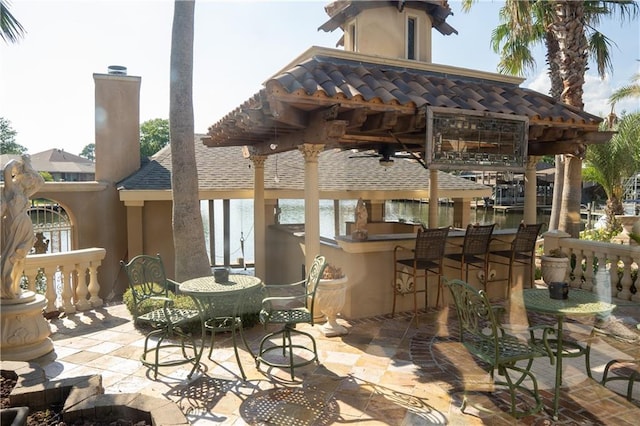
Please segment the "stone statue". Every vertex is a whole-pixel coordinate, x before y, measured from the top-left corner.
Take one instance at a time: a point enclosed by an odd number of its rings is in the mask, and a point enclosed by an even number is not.
[[[2,271],[1,293],[0,299],[14,299],[20,296],[21,291],[20,284],[25,258],[33,246],[35,239],[32,223],[27,211],[30,205],[29,199],[44,183],[44,179],[32,168],[29,155],[23,155],[21,160],[11,160],[4,166],[4,185],[1,202],[2,242],[0,264]]]
[[[351,235],[353,240],[360,241],[367,240],[368,238],[367,224],[368,218],[368,214],[365,203],[360,197],[357,203],[356,209],[355,228]]]
[[[38,231],[35,235],[36,242],[35,240],[34,246],[35,254],[46,254],[49,246],[50,240],[45,238],[43,233]]]

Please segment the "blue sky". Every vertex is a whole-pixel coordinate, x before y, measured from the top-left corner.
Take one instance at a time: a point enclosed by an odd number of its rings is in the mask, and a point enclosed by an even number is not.
[[[26,37],[16,45],[0,44],[0,116],[10,120],[18,134],[16,140],[32,154],[52,148],[60,148],[77,155],[86,144],[94,143],[94,73],[106,73],[109,65],[127,66],[129,75],[141,76],[141,121],[156,118],[169,118],[169,66],[173,2],[168,0],[74,0],[12,0],[11,10],[27,30]],[[324,33],[317,30],[328,18],[324,10],[327,1],[226,1],[197,0],[196,7],[194,66],[194,107],[196,132],[205,133],[206,129],[261,89],[263,82],[312,45],[334,48],[342,32]],[[490,48],[491,31],[498,25],[498,11],[503,1],[479,1],[468,14],[461,11],[460,1],[449,0],[454,15],[447,20],[460,34],[445,36],[433,31],[433,62],[443,64],[494,72],[499,59]],[[616,42],[612,49],[614,72],[603,81],[598,78],[594,69],[588,72],[584,98],[586,111],[603,116],[609,113],[607,99],[613,90],[627,84],[640,67],[640,21],[621,25],[619,21],[607,20],[599,28]],[[538,67],[522,85],[547,94],[548,88],[543,50],[539,49],[536,58]],[[625,101],[616,107],[616,112],[640,110],[638,99]]]

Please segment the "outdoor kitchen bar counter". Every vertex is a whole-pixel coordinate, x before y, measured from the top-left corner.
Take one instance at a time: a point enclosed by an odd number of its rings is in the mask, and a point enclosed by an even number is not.
[[[338,266],[347,274],[350,284],[342,314],[346,318],[352,319],[363,318],[391,313],[393,296],[392,284],[394,280],[393,249],[399,245],[411,250],[415,245],[415,233],[370,234],[366,241],[355,241],[349,236],[337,236],[334,244],[322,243],[321,253],[328,257],[329,262]],[[508,269],[506,265],[502,265],[492,261],[490,269],[495,270],[495,281],[488,284],[489,297],[500,297],[506,295]],[[463,244],[465,230],[451,230],[448,237],[447,252],[455,252],[457,247]],[[494,229],[493,238],[508,242],[514,238],[517,229]],[[434,275],[429,281],[428,304],[434,307],[437,293],[437,280]],[[412,294],[399,298],[398,312],[412,310]],[[460,278],[460,271],[449,267],[453,262],[445,260],[444,277]],[[478,288],[483,288],[476,274],[477,268],[470,268],[469,282]],[[507,249],[509,245],[494,241],[490,249]],[[515,268],[514,276],[520,275],[520,281],[525,268]],[[424,294],[418,294],[419,306],[423,306]],[[445,305],[450,303],[450,295],[445,291]],[[405,252],[409,258],[411,253]]]

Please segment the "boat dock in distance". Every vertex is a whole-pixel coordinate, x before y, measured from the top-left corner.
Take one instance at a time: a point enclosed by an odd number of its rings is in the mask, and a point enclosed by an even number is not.
[[[504,214],[511,212],[524,212],[524,205],[493,205],[491,208],[496,212]],[[600,210],[596,211],[589,211],[589,209],[582,208],[580,212],[582,217],[586,218],[590,216],[596,219],[604,215],[604,212]],[[537,207],[538,212],[545,213],[551,213],[551,206],[541,205]]]

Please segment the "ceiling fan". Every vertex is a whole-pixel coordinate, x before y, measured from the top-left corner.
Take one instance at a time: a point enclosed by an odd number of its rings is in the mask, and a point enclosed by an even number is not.
[[[354,150],[357,154],[348,157],[351,158],[379,158],[379,162],[381,166],[387,167],[391,167],[394,163],[393,158],[414,158],[410,153],[402,151],[396,151],[393,145],[389,144],[380,144],[377,149],[371,149],[367,151],[360,151]]]

